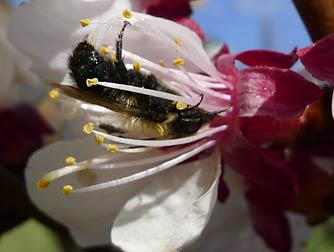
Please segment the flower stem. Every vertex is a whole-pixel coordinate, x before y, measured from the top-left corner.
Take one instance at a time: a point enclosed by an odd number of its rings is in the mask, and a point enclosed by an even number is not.
[[[334,0],[293,0],[294,3],[311,37],[314,42],[318,40],[328,34],[334,32]]]

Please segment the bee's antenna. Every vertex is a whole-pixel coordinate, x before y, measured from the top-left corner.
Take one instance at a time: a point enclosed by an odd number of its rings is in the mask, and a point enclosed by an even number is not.
[[[204,95],[202,94],[200,94],[201,98],[199,102],[197,104],[193,106],[193,108],[197,108],[202,102],[204,98]]]
[[[116,55],[117,61],[121,62],[123,60],[122,57],[122,52],[123,36],[124,32],[127,25],[131,25],[131,23],[127,21],[126,22],[125,20],[122,28],[118,35],[118,39],[116,41]]]
[[[116,41],[116,62],[114,62],[116,68],[124,84],[128,83],[128,73],[125,65],[123,61],[122,54],[123,36],[125,29],[127,25],[131,25],[131,23],[125,20],[122,28],[118,35],[118,39]]]

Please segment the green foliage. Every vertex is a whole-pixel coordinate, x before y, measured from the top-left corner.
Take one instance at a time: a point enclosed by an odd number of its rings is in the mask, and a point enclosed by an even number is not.
[[[0,252],[58,252],[62,250],[57,239],[53,232],[38,222],[34,220],[29,220],[14,228],[1,236],[0,237]]]
[[[307,252],[333,252],[334,250],[334,220],[332,219],[325,223],[317,226],[313,229],[312,234],[309,240],[306,245],[305,250]]]

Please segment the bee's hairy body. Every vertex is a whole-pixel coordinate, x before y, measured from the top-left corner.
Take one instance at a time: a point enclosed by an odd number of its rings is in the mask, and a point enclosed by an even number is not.
[[[166,137],[177,136],[175,137],[185,136],[196,132],[201,126],[214,118],[216,114],[207,112],[195,106],[179,110],[176,107],[176,102],[157,97],[137,93],[99,86],[87,87],[86,82],[87,79],[97,78],[101,82],[110,82],[129,85],[175,94],[176,92],[166,87],[158,81],[154,75],[150,74],[144,74],[139,71],[128,70],[125,65],[122,56],[122,39],[125,27],[129,24],[125,22],[116,42],[116,59],[118,60],[113,61],[99,53],[91,44],[86,41],[80,42],[73,51],[72,55],[69,57],[68,66],[71,71],[71,76],[76,83],[79,89],[90,92],[92,96],[100,97],[106,101],[116,104],[124,112],[135,118],[142,118],[144,123],[146,121],[151,125],[155,123],[163,126],[163,133],[161,132],[161,137]]]

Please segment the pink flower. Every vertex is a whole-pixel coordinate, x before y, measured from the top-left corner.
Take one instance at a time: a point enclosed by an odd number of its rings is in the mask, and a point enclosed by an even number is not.
[[[244,175],[246,184],[246,195],[249,202],[249,208],[255,230],[262,236],[269,247],[281,252],[290,251],[293,246],[290,227],[285,211],[292,211],[306,216],[308,223],[313,224],[323,221],[333,215],[333,175],[334,169],[332,156],[333,130],[333,122],[330,116],[330,96],[327,88],[322,96],[319,88],[311,88],[303,77],[287,69],[300,57],[301,61],[314,76],[328,81],[330,85],[334,73],[332,60],[333,36],[330,35],[311,46],[300,50],[294,50],[289,56],[266,51],[253,51],[239,54],[233,57],[252,67],[240,71],[246,87],[251,93],[241,103],[241,113],[246,112],[240,121],[241,132],[226,149],[224,159],[230,166]],[[267,102],[258,107],[258,103],[264,95],[252,79],[262,76],[257,83],[266,82],[273,79],[276,87],[283,92],[276,92],[277,98],[272,98],[274,102],[267,108]],[[307,104],[311,105],[302,113]],[[321,97],[319,102],[311,103]],[[286,86],[286,90],[278,85]],[[284,108],[289,102],[293,103]],[[274,71],[277,75],[271,72],[275,67]]]

